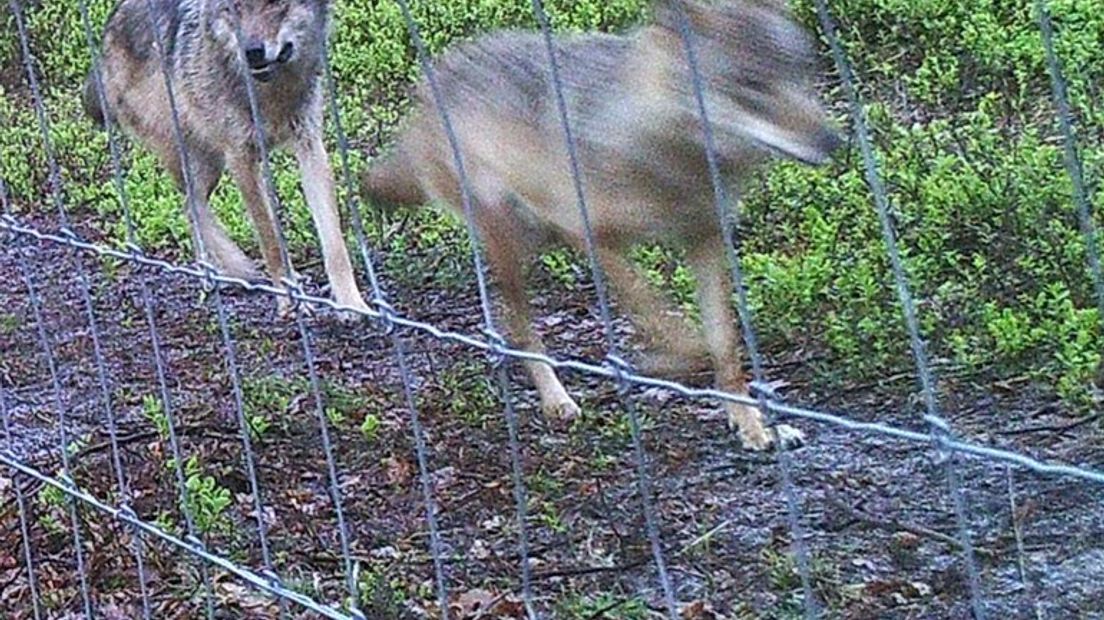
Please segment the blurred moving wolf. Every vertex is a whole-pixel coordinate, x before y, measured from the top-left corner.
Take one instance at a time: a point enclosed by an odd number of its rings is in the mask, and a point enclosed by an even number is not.
[[[655,352],[642,368],[660,374],[682,374],[712,361],[719,389],[747,393],[733,310],[731,282],[704,147],[704,138],[674,0],[657,0],[650,23],[626,36],[587,34],[557,38],[555,43],[600,263],[622,301]],[[529,351],[542,352],[543,344],[531,325],[523,275],[528,260],[542,245],[559,240],[585,252],[584,232],[549,70],[547,49],[540,34],[502,31],[457,47],[436,61],[437,80],[460,143],[471,192],[475,222],[506,305],[508,326],[517,345]],[[685,1],[683,10],[691,27],[722,172],[727,182],[737,183],[773,152],[811,164],[821,164],[842,144],[819,102],[813,86],[814,58],[810,41],[780,0]],[[463,214],[461,190],[454,160],[433,95],[424,80],[416,92],[415,109],[391,153],[362,174],[362,192],[374,204],[393,207],[439,201]],[[631,245],[644,242],[666,243],[685,250],[695,276],[705,335],[704,342],[625,256]],[[548,364],[526,362],[546,414],[565,418],[580,411]],[[774,440],[757,408],[726,402],[728,416],[749,449],[766,449]],[[780,426],[778,436],[788,444],[802,441],[798,430]]]
[[[158,156],[183,192],[187,191],[177,136],[174,132],[170,102],[162,70],[161,43],[165,46],[177,109],[192,175],[197,214],[192,223],[207,252],[209,260],[225,275],[251,280],[260,278],[254,264],[230,238],[207,202],[226,169],[236,182],[258,238],[268,276],[278,285],[286,275],[277,238],[274,208],[264,187],[245,79],[252,79],[269,147],[291,144],[298,162],[305,196],[320,238],[326,271],[337,303],[365,309],[340,228],[332,171],[323,142],[323,92],[320,81],[329,21],[330,0],[120,0],[106,23],[101,59],[86,80],[83,101],[86,112],[100,127],[114,121]],[[289,310],[289,302],[281,296],[278,304],[282,312]],[[103,98],[95,82],[97,69],[103,82]],[[243,39],[238,45],[235,18]]]

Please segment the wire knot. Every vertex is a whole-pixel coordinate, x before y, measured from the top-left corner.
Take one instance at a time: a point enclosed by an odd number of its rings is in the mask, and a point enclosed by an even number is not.
[[[117,511],[119,515],[124,521],[128,521],[134,524],[140,521],[138,515],[128,503],[124,502],[118,506]]]
[[[67,224],[59,228],[58,236],[69,242],[77,243],[82,241],[79,235]]]
[[[928,425],[932,428],[934,434],[945,436],[951,435],[952,430],[948,422],[940,416],[932,414],[926,414],[923,418]]]
[[[376,295],[372,300],[371,305],[377,309],[379,328],[384,335],[390,335],[394,333],[396,327],[395,320],[397,313],[394,307],[381,296]]]
[[[752,381],[748,387],[750,396],[754,398],[761,399],[772,402],[777,402],[781,401],[781,397],[777,391],[776,387],[771,383],[763,381]]]
[[[132,241],[128,241],[123,244],[124,253],[131,259],[135,261],[140,261],[146,258],[146,256],[142,248],[136,243]]]
[[[494,326],[483,326],[482,331],[487,340],[489,347],[487,354],[489,362],[492,368],[496,369],[500,367],[505,363],[507,356],[508,343],[501,333],[497,331]]]
[[[264,577],[268,581],[268,585],[275,590],[281,590],[285,589],[282,580],[278,574],[271,570],[266,569],[259,572],[260,576]]]
[[[68,472],[59,472],[57,476],[57,481],[59,482],[70,491],[75,491],[79,490],[77,485]]]
[[[629,362],[615,352],[610,352],[605,356],[603,365],[608,366],[617,382],[617,388],[619,395],[624,396],[630,391],[629,378],[635,374],[635,369]]]
[[[936,462],[938,465],[944,463],[951,457],[951,451],[947,444],[947,440],[952,436],[952,429],[949,423],[943,418],[934,414],[928,414],[922,417],[930,428],[931,439],[937,451]]]
[[[218,278],[219,272],[216,266],[204,257],[196,261],[196,265],[199,270],[207,281],[213,286],[213,281]]]
[[[291,303],[291,309],[297,314],[301,311],[306,295],[298,279],[289,274],[280,278],[280,284],[283,288],[282,294],[288,298]]]

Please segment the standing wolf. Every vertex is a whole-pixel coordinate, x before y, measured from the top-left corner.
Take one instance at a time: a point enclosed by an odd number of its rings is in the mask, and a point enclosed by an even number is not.
[[[253,263],[229,237],[209,207],[208,199],[226,169],[237,184],[254,226],[269,277],[278,285],[286,275],[277,238],[275,214],[262,180],[260,155],[254,133],[246,80],[252,78],[268,146],[291,145],[298,161],[304,193],[320,238],[326,271],[337,303],[365,309],[342,235],[334,192],[333,176],[323,141],[323,97],[320,79],[329,20],[330,0],[120,0],[105,27],[102,57],[85,83],[84,104],[89,117],[102,126],[110,117],[158,156],[182,190],[188,191],[161,62],[162,44],[167,56],[184,143],[188,153],[197,214],[192,222],[212,262],[223,274],[250,280],[259,277]],[[100,70],[106,109],[96,83],[96,70]],[[285,312],[290,305],[281,297],[280,308]]]
[[[602,267],[650,343],[660,351],[646,367],[653,372],[677,373],[694,367],[711,356],[719,389],[746,394],[724,245],[718,224],[699,115],[673,0],[657,0],[651,23],[626,36],[590,34],[558,38],[555,47],[561,62],[567,108],[579,151],[581,174]],[[435,70],[445,105],[457,133],[471,190],[475,223],[506,302],[508,325],[518,345],[531,352],[544,348],[530,323],[524,280],[525,261],[537,247],[554,240],[585,249],[583,222],[577,203],[543,38],[531,33],[502,32],[459,46],[438,60]],[[812,85],[814,58],[805,31],[790,18],[782,0],[686,1],[682,5],[691,26],[722,171],[729,182],[737,183],[773,152],[812,164],[823,163],[842,142],[829,124]],[[436,102],[425,82],[417,90],[414,111],[392,154],[364,173],[361,187],[369,201],[390,206],[443,202],[462,213],[461,187]],[[696,279],[706,341],[676,320],[671,302],[660,297],[624,255],[633,244],[642,242],[669,243],[685,250]],[[566,418],[580,411],[549,365],[526,362],[546,413]],[[726,402],[729,419],[750,449],[766,449],[773,441],[757,408]],[[801,441],[797,430],[780,426],[782,441]]]

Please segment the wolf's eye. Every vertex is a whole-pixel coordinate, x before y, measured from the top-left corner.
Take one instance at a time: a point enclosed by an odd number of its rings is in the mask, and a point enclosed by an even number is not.
[[[756,78],[744,78],[741,83],[747,88],[758,93],[767,93],[769,86],[766,81]]]

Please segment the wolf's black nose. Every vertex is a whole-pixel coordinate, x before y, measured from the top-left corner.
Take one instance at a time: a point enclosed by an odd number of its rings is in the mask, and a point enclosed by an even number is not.
[[[266,54],[266,49],[262,46],[251,46],[245,50],[245,55],[248,65],[253,69],[257,69],[262,68],[268,64]]]

